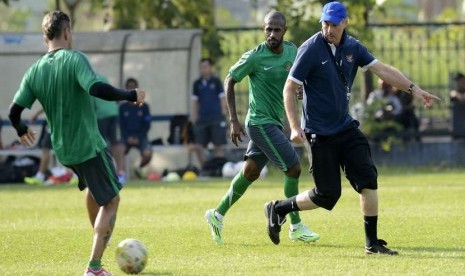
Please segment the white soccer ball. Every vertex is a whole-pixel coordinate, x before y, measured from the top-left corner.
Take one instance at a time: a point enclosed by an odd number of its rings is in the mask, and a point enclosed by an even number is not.
[[[223,165],[222,172],[222,176],[225,177],[234,177],[235,175],[235,163],[233,162],[227,162]]]
[[[145,245],[141,241],[134,239],[125,239],[119,243],[116,252],[116,261],[118,265],[122,271],[128,274],[137,274],[143,271],[147,263],[148,257],[147,251]]]

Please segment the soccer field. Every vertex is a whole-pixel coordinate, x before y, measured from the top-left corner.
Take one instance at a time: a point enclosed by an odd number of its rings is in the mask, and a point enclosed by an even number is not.
[[[455,171],[443,172],[393,173],[386,169],[379,176],[380,215],[378,235],[389,242],[388,247],[399,250],[400,256],[366,256],[364,252],[363,222],[359,207],[358,196],[344,180],[342,197],[332,213],[321,209],[301,213],[303,221],[322,236],[318,243],[308,244],[292,243],[287,236],[288,223],[284,226],[280,245],[276,246],[267,238],[263,205],[266,201],[283,197],[281,178],[277,172],[272,176],[258,181],[251,186],[245,195],[227,214],[223,234],[224,245],[220,247],[214,244],[203,216],[207,209],[214,208],[229,186],[229,179],[216,179],[207,181],[166,183],[158,182],[129,182],[120,194],[122,198],[115,230],[103,260],[104,267],[115,275],[123,275],[115,263],[114,254],[118,242],[126,238],[137,238],[144,242],[149,252],[149,262],[142,275],[402,275],[463,275],[465,271],[465,235],[463,229],[465,222],[465,172]],[[84,205],[84,194],[72,186],[30,187],[23,185],[0,185],[0,275],[82,275],[87,263],[92,239],[92,233]],[[302,191],[313,185],[310,177],[305,173],[300,185]]]

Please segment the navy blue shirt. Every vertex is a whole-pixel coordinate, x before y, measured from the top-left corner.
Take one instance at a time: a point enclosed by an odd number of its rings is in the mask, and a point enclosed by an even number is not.
[[[344,32],[341,42],[337,48],[332,45],[335,49],[334,56],[331,48],[324,39],[322,33],[318,32],[307,40],[299,47],[296,59],[290,71],[289,78],[304,87],[304,91],[302,115],[302,127],[306,133],[313,133],[327,136],[337,134],[347,129],[354,127],[358,127],[359,123],[350,116],[349,109],[350,91],[359,66],[365,70],[376,62],[375,57],[357,40]],[[340,65],[341,70],[338,70],[338,66],[336,62]],[[341,76],[340,71],[344,73],[344,78]]]
[[[199,110],[198,121],[210,121],[219,119],[223,116],[221,103],[219,98],[224,97],[224,91],[223,86],[220,80],[216,76],[211,76],[208,80],[203,78],[198,79],[194,82],[193,87],[193,94],[192,98],[199,101]]]
[[[126,102],[121,104],[119,108],[119,121],[121,132],[122,139],[126,142],[129,137],[134,137],[140,140],[146,139],[148,132],[150,128],[151,121],[151,117],[149,107],[146,103],[140,107]]]

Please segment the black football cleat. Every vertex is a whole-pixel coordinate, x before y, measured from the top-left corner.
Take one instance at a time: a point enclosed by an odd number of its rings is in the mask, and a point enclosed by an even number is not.
[[[375,254],[394,255],[398,255],[398,252],[394,250],[390,249],[386,247],[387,243],[387,242],[381,239],[379,239],[377,244],[370,246],[372,247],[367,247],[366,245],[365,250],[366,254]]]
[[[265,215],[267,219],[267,230],[269,237],[274,244],[278,245],[280,242],[280,236],[281,226],[286,222],[286,218],[285,217],[281,217],[275,212],[274,207],[277,202],[278,201],[269,201],[271,202],[267,202],[264,206]]]

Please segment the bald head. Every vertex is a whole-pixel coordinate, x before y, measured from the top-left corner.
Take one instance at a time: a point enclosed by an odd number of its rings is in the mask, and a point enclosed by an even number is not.
[[[269,23],[271,21],[275,21],[279,22],[284,28],[286,25],[286,20],[285,16],[281,13],[277,11],[270,11],[264,18],[264,23],[265,25]]]
[[[283,42],[283,37],[286,32],[286,21],[285,16],[281,13],[276,11],[272,11],[267,14],[264,19],[264,26],[263,26],[265,37],[267,47],[272,51],[276,53],[281,53],[283,48],[282,44]]]

